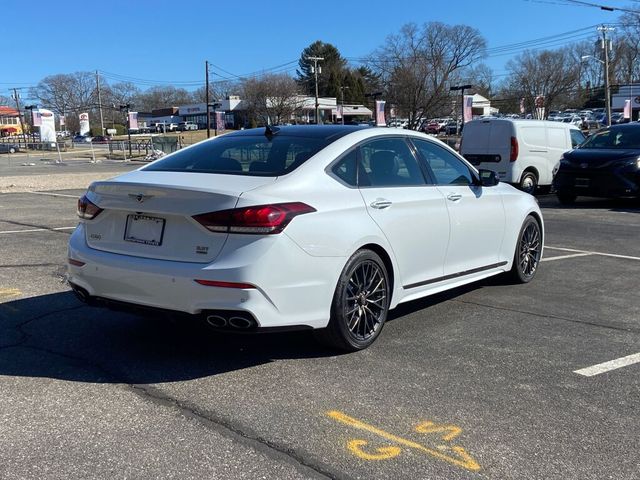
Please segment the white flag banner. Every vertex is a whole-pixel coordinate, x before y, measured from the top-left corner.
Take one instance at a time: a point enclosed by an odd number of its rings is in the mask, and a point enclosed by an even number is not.
[[[375,105],[375,116],[376,126],[386,126],[385,115],[385,107],[386,101],[376,100]]]
[[[463,118],[464,123],[466,123],[472,120],[473,116],[472,110],[473,104],[473,96],[471,95],[465,95],[464,98],[464,120]]]
[[[138,121],[138,112],[129,112],[129,128],[132,129],[136,130],[139,128]]]
[[[90,131],[89,117],[89,113],[82,113],[79,115],[80,129],[80,135],[88,135]]]
[[[624,109],[624,118],[626,119],[630,119],[631,117],[631,108],[632,110],[631,104],[631,100],[627,99],[629,100],[625,100]]]
[[[55,120],[55,116],[53,112],[47,109],[39,109],[38,112],[40,119],[40,142],[56,142]]]

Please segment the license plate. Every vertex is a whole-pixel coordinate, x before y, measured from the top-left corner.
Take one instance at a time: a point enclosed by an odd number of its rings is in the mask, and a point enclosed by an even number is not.
[[[165,219],[138,214],[128,215],[127,220],[124,240],[126,241],[148,245],[157,246],[161,246],[165,224]]]
[[[589,179],[583,178],[576,178],[575,181],[575,186],[578,187],[589,187],[589,183],[590,183]]]

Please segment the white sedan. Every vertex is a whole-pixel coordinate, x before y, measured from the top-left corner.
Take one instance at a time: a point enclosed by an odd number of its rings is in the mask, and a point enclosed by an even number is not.
[[[528,282],[535,276],[542,254],[544,229],[541,212],[533,197],[497,180],[493,171],[478,171],[445,144],[417,131],[341,126],[293,126],[244,130],[193,145],[133,171],[106,181],[93,182],[78,202],[79,225],[69,240],[69,283],[80,298],[92,304],[155,308],[199,316],[216,328],[234,330],[281,328],[313,328],[322,341],[345,351],[366,348],[378,337],[390,310],[403,303],[504,272],[517,282]]]

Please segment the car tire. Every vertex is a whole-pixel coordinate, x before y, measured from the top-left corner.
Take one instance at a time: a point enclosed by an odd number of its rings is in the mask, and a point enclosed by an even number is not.
[[[519,188],[523,191],[532,195],[535,193],[538,184],[538,180],[536,175],[532,172],[525,172],[522,176],[520,181]]]
[[[524,222],[519,233],[514,254],[513,263],[510,273],[511,279],[516,283],[527,283],[534,279],[540,262],[542,251],[542,234],[539,222],[533,216],[528,216]]]
[[[16,153],[16,149],[12,147],[10,147],[8,151],[10,153],[8,154],[12,154]]]
[[[365,349],[373,343],[380,333],[387,318],[390,296],[390,286],[387,270],[382,259],[374,252],[366,249],[357,251],[347,262],[340,276],[331,305],[330,319],[328,327],[314,331],[318,341],[328,347],[342,351],[351,352]]]
[[[576,195],[571,193],[557,192],[557,197],[559,201],[562,205],[572,205],[575,201],[577,197]]]

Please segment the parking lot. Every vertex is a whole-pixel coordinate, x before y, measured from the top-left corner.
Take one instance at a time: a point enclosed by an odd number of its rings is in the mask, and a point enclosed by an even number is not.
[[[512,286],[497,278],[401,306],[393,312],[380,337],[367,351],[339,356],[318,346],[309,333],[246,335],[213,333],[200,325],[163,317],[148,317],[88,307],[76,300],[65,283],[66,243],[77,221],[75,206],[82,189],[0,193],[0,478],[150,478],[529,479],[637,479],[640,468],[640,363],[634,363],[640,353],[640,207],[637,202],[581,199],[571,208],[561,207],[553,196],[539,197],[547,229],[545,257],[533,283]],[[73,165],[73,172],[89,171],[95,164]],[[54,166],[38,166],[37,173],[55,171]],[[617,364],[584,369],[622,358]],[[125,171],[130,165],[112,166]]]

